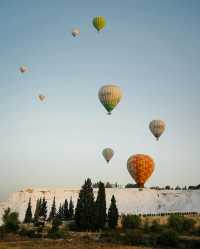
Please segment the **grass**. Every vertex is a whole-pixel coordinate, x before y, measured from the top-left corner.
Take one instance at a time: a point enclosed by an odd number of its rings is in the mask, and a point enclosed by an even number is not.
[[[73,241],[62,240],[58,241],[46,240],[34,240],[30,241],[24,241],[18,242],[20,241],[14,242],[0,242],[0,249],[51,249],[153,249],[149,247],[126,246],[123,246],[111,244],[104,244],[93,241],[85,241],[79,240]]]

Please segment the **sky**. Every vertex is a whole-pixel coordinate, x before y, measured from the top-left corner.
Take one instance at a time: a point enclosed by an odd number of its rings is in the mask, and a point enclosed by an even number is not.
[[[199,185],[200,165],[200,95],[200,0],[172,0],[165,1],[155,0],[103,0],[99,1],[63,0],[0,0],[0,165],[0,199],[8,198],[9,193],[29,187],[66,187],[81,186],[86,178],[90,177],[93,182],[101,180],[124,184],[133,182],[127,170],[127,160],[131,155],[141,153],[150,155],[155,160],[155,171],[145,186],[166,185]],[[110,117],[106,112],[98,99],[98,91],[101,86],[112,83],[120,86],[123,92],[123,98]],[[153,119],[163,119],[166,124],[166,130],[158,143],[149,131],[149,122]],[[107,22],[106,28],[99,34],[92,25],[93,16],[103,15]],[[115,154],[108,166],[100,153],[106,147],[114,148]],[[70,31],[76,27],[80,27],[80,37],[73,38]],[[21,65],[28,65],[29,72],[22,74],[18,71]],[[39,102],[36,96],[41,93],[48,97],[44,103]]]

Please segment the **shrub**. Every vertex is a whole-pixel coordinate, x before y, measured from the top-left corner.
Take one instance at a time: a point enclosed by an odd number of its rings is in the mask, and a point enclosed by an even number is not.
[[[170,215],[168,219],[168,223],[169,227],[173,228],[175,231],[179,232],[183,231],[183,217],[181,217],[176,214],[171,214],[173,215]]]
[[[19,232],[19,235],[24,236],[31,237],[29,238],[34,238],[35,236],[34,237],[35,233],[35,230],[31,229],[27,229],[23,227]]]
[[[165,246],[176,246],[178,242],[179,239],[178,236],[177,232],[173,231],[175,230],[169,229],[165,229],[167,230],[163,230],[160,234],[158,238],[158,244]]]
[[[151,223],[150,230],[153,232],[161,232],[159,231],[163,230],[163,226],[156,220],[153,220],[152,225]]]
[[[148,219],[147,221],[146,219],[143,226],[144,232],[149,233],[151,229]]]
[[[192,233],[194,234],[192,235],[199,236],[200,236],[200,227],[195,227],[197,228],[194,228]]]
[[[52,227],[49,231],[47,235],[48,238],[56,239],[63,238],[65,237],[64,232],[64,230],[63,232],[60,228],[59,230],[59,226],[63,223],[59,220],[61,219],[55,218],[52,223]]]
[[[64,231],[63,231],[60,229],[59,229],[55,231],[50,230],[47,235],[48,238],[55,239],[65,238],[65,236]]]
[[[196,222],[195,220],[187,218],[183,216],[174,215],[174,214],[169,217],[168,222],[169,227],[173,228],[175,231],[180,232],[189,232],[193,229]]]
[[[71,222],[65,226],[68,227],[68,230],[73,231],[78,231],[79,229],[76,223],[74,221],[72,222]]]
[[[103,230],[100,235],[101,240],[106,241],[104,242],[109,242],[110,244],[110,242],[114,243],[121,242],[121,235],[119,231],[117,230],[113,230],[107,229],[109,230]]]
[[[4,226],[0,226],[0,239],[4,239],[6,233],[5,228]]]
[[[6,231],[9,232],[16,232],[19,228],[19,222],[20,224],[18,217],[18,213],[16,212],[11,212],[10,208],[9,208],[5,210],[2,218],[3,220],[4,226]]]
[[[124,238],[124,243],[130,245],[136,245],[143,244],[144,242],[144,235],[142,231],[138,229],[134,229],[136,230],[127,230]]]
[[[136,215],[124,215],[122,218],[122,225],[123,229],[132,229],[139,228],[141,224],[141,217]]]
[[[31,228],[30,230],[30,228],[28,229],[24,227],[22,227],[19,231],[19,235],[24,236],[31,238],[42,238],[42,232],[43,230]]]
[[[183,231],[188,232],[189,232],[194,228],[196,221],[192,219],[186,218],[184,216],[183,225]]]

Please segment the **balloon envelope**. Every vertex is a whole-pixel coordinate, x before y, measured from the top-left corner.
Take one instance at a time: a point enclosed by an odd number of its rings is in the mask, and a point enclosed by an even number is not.
[[[127,162],[127,167],[128,171],[137,184],[139,186],[137,187],[143,188],[145,183],[147,180],[152,174],[154,170],[155,166],[153,159],[150,156],[142,154],[137,154],[130,157]]]
[[[106,21],[104,17],[102,16],[96,16],[98,17],[94,17],[93,20],[93,25],[97,30],[98,31],[99,31],[105,27],[106,25]]]
[[[72,32],[72,36],[76,37],[76,36],[80,35],[80,29],[79,28],[76,28],[72,29],[72,30],[71,34]]]
[[[99,99],[102,104],[108,112],[108,114],[111,114],[111,112],[117,105],[120,101],[122,97],[122,92],[120,88],[118,86],[114,85],[106,85],[102,87],[101,87],[98,93]]]
[[[152,120],[149,125],[149,128],[152,133],[156,138],[158,141],[160,136],[161,136],[165,129],[165,125],[164,121],[160,120]]]
[[[38,97],[40,101],[44,101],[46,97],[47,96],[42,95],[44,94],[39,94]]]
[[[28,67],[26,66],[21,66],[19,69],[21,73],[24,73],[28,71]]]
[[[102,152],[103,156],[108,163],[112,158],[114,154],[114,151],[110,148],[105,148]]]

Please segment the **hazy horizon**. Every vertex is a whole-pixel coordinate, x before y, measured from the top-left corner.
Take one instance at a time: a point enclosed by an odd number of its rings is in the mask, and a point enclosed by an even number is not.
[[[46,0],[14,1],[0,0],[0,30],[2,35],[0,45],[0,151],[0,199],[7,197],[9,193],[28,187],[52,187],[81,186],[86,178],[90,177],[94,183],[99,180],[124,184],[134,182],[127,171],[126,164],[128,157],[141,152],[149,155],[155,160],[155,171],[145,186],[168,185],[199,185],[200,141],[200,109],[199,105],[200,79],[200,28],[200,1],[174,0],[163,1],[155,0],[136,0],[84,1]],[[110,83],[118,84],[123,92],[123,99],[109,117],[97,98],[98,91],[101,86]],[[164,120],[166,124],[166,130],[158,143],[150,132],[148,126],[150,121],[157,118]],[[92,25],[92,18],[98,15],[104,15],[108,25],[98,34]],[[106,147],[114,148],[115,154],[108,166],[100,153]],[[80,27],[80,36],[75,38],[70,34],[73,27]],[[36,97],[41,93],[47,96],[45,103],[40,103]],[[29,72],[22,74],[18,71],[21,65],[28,66]]]

